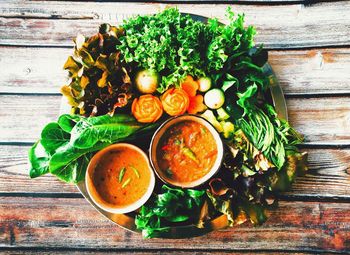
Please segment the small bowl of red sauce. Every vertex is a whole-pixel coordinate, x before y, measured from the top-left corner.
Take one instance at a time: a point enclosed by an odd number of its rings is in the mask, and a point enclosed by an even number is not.
[[[219,134],[215,129],[208,121],[201,117],[193,115],[184,115],[172,118],[164,122],[155,133],[152,139],[149,152],[151,163],[158,177],[164,182],[173,186],[185,188],[192,188],[200,185],[208,181],[220,169],[223,157],[223,144]]]
[[[85,180],[88,193],[93,202],[102,209],[111,213],[121,214],[130,212],[135,210],[142,206],[150,197],[153,191],[155,184],[155,176],[146,154],[139,148],[131,144],[123,143],[111,145],[96,153],[92,158],[87,168]]]

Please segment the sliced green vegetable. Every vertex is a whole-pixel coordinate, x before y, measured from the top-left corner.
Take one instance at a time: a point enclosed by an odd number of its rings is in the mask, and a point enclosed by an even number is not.
[[[198,164],[200,163],[194,152],[189,148],[187,147],[183,147],[181,150],[181,151],[184,155]]]
[[[225,96],[223,91],[220,89],[216,88],[208,91],[204,96],[204,101],[205,105],[212,109],[216,109],[221,108],[225,101]]]
[[[223,130],[223,134],[224,138],[229,138],[233,136],[234,132],[234,124],[232,122],[226,121],[221,121],[220,124],[221,125]]]
[[[138,178],[140,178],[140,173],[139,172],[135,167],[131,166],[132,169],[137,177]]]
[[[224,121],[230,118],[230,115],[226,112],[224,108],[220,108],[216,110],[217,112],[218,117],[216,118],[220,121]]]
[[[182,143],[180,139],[175,139],[174,144],[177,145],[181,145]]]
[[[214,126],[217,131],[221,133],[222,131],[223,133],[223,129],[219,122],[217,120],[213,112],[214,111],[208,110],[206,110],[201,116],[207,120]]]
[[[174,176],[173,175],[173,173],[171,169],[169,168],[167,168],[165,172],[168,177]]]
[[[120,171],[119,173],[118,182],[121,183],[125,174],[126,170],[126,169],[124,166]]]
[[[122,188],[124,188],[131,182],[131,178],[129,178],[122,184]]]

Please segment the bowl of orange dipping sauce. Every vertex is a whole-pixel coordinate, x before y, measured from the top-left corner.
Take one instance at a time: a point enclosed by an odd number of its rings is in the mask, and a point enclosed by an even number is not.
[[[120,143],[109,146],[95,154],[91,160],[88,166],[85,180],[88,193],[95,204],[104,210],[109,212],[118,214],[127,213],[135,210],[142,206],[150,197],[153,191],[155,184],[155,177],[147,156],[141,149],[133,145],[125,143]]]
[[[165,182],[171,185],[184,188],[192,188],[200,185],[204,183],[217,173],[221,165],[223,157],[223,144],[219,134],[211,124],[203,118],[193,115],[184,115],[172,118],[163,123],[155,133],[150,146],[150,155],[151,163],[158,177]]]

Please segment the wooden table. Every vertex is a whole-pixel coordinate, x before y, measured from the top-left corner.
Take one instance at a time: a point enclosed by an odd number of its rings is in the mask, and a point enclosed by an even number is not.
[[[65,184],[50,175],[30,181],[27,170],[27,151],[40,134],[41,129],[47,122],[57,120],[61,97],[58,88],[66,82],[66,75],[62,68],[66,58],[72,51],[72,40],[78,32],[88,35],[95,34],[100,23],[107,22],[114,24],[131,15],[153,13],[166,7],[165,3],[93,3],[37,1],[33,2],[1,0],[0,6],[0,253],[29,253],[58,254],[70,251],[93,254],[113,251],[124,254],[206,254],[210,252],[217,254],[255,252],[266,254],[301,253],[350,253],[350,47],[350,1],[334,1],[315,3],[311,1],[240,0],[231,6],[235,12],[245,12],[247,24],[254,24],[259,32],[255,40],[269,48],[269,59],[285,92],[291,124],[305,136],[306,142],[301,148],[309,153],[309,171],[307,175],[298,179],[291,191],[281,195],[278,209],[270,213],[269,220],[259,228],[247,223],[239,227],[213,232],[203,237],[180,240],[142,240],[140,236],[124,230],[106,220],[85,201],[74,186]],[[178,4],[180,11],[209,16],[216,16],[225,21],[224,14],[228,4]]]

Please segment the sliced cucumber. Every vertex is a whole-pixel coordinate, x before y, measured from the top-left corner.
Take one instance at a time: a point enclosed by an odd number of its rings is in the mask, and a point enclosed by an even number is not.
[[[217,118],[219,121],[226,120],[230,118],[230,115],[226,112],[224,108],[220,107],[222,108],[217,109],[218,118]]]
[[[212,109],[217,109],[221,107],[224,103],[225,101],[225,97],[224,93],[221,89],[216,88],[209,90],[204,96],[204,101],[207,106]]]
[[[221,122],[218,122],[213,112],[214,111],[208,110],[206,110],[201,116],[210,122],[218,132],[223,132],[223,129],[220,123]]]
[[[222,127],[223,131],[223,135],[225,138],[229,138],[233,135],[234,131],[234,124],[232,122],[226,121],[221,121],[220,124]]]

